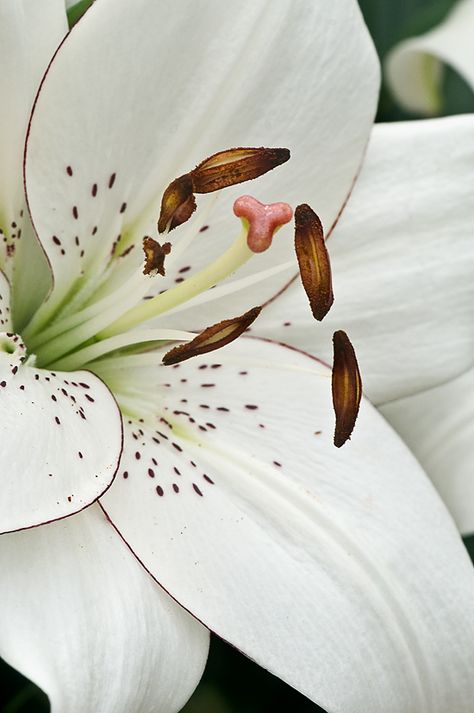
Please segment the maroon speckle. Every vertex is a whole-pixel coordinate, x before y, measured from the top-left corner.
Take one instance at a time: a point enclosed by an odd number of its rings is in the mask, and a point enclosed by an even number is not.
[[[203,477],[208,483],[213,484],[214,484],[214,482],[207,474],[203,474]]]
[[[95,399],[88,394],[85,394],[86,399],[91,402],[95,402]]]
[[[138,452],[135,452],[135,458],[136,460],[140,460],[141,456],[140,452],[136,451]]]
[[[55,422],[58,424],[56,425],[60,425],[60,420],[58,416],[55,416]]]
[[[179,493],[179,486],[175,483],[174,482],[172,486],[175,493]]]
[[[196,485],[198,484],[193,483],[193,488],[194,490],[198,495],[202,497],[203,496],[202,492],[198,486]]]
[[[258,406],[253,404],[247,404],[246,403],[245,408],[249,410],[254,410],[258,409]]]
[[[77,206],[73,206],[72,211],[73,217],[76,221],[79,217],[78,210]]]
[[[203,225],[200,229],[199,233],[200,231],[201,233],[207,231],[209,229],[209,225]]]
[[[109,177],[108,188],[111,189],[112,188],[115,182],[116,177],[116,173],[112,173],[114,174],[111,174],[110,179]]]
[[[279,462],[275,460],[274,459],[273,463],[275,466],[280,467],[281,467],[282,464]]]
[[[83,455],[82,452],[79,451],[78,454],[79,458],[82,459],[83,459]]]
[[[149,467],[148,472],[149,477],[153,478],[155,477],[155,473],[153,469]]]
[[[52,238],[53,242],[57,245],[61,245],[61,241],[60,240],[57,236],[53,235]]]
[[[96,183],[94,183],[91,190],[91,195],[94,197],[98,196],[97,195],[98,187]]]
[[[162,497],[164,494],[163,488],[159,485],[156,486],[156,491],[159,496]]]
[[[180,452],[182,452],[183,449],[182,448],[179,444],[173,442],[172,444],[175,449]]]
[[[123,478],[126,479],[127,479],[129,475],[128,471],[124,471],[123,474]]]
[[[67,175],[71,177],[73,174],[73,170],[71,166],[69,164],[66,168]]]
[[[123,202],[120,208],[120,213],[124,213],[127,207],[127,203],[125,202]]]

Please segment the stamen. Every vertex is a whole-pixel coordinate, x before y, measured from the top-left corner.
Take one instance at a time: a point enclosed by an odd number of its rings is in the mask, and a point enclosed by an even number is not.
[[[289,150],[284,148],[262,148],[235,148],[222,151],[215,154],[201,162],[191,173],[195,193],[208,193],[259,177],[264,174],[289,160],[290,156]]]
[[[195,202],[193,209],[189,213],[189,202],[191,198],[194,202],[192,179],[188,173],[171,182],[165,191],[162,198],[158,229],[159,233],[163,233],[166,229],[168,225],[173,219],[175,215],[182,216],[182,211],[183,207],[188,206],[188,218],[190,217],[195,207]],[[180,222],[175,222],[177,226]]]
[[[205,194],[238,184],[258,177],[289,160],[290,154],[289,149],[279,148],[235,148],[222,151],[212,155],[199,164],[190,172],[172,181],[163,194],[158,225],[158,233],[163,233],[167,227],[171,230],[189,219],[196,208],[194,193]]]
[[[292,208],[286,203],[281,202],[269,204],[263,204],[251,196],[245,195],[238,198],[234,203],[233,209],[236,216],[242,218],[247,222],[248,228],[247,243],[249,248],[255,253],[259,253],[268,249],[271,245],[274,233],[281,227],[292,219],[293,215]]]
[[[316,213],[306,203],[297,207],[295,211],[295,246],[302,283],[308,297],[313,315],[319,322],[323,319],[333,303],[332,279],[330,262],[324,239],[323,227]]]
[[[357,418],[362,392],[362,382],[354,349],[346,333],[340,330],[335,332],[333,336],[333,344],[334,352],[332,378],[332,389],[333,403],[336,416],[336,422],[334,440],[334,445],[339,448],[350,438]]]
[[[164,355],[162,362],[166,365],[172,365],[202,354],[219,349],[235,340],[251,325],[261,312],[262,307],[258,306],[248,311],[244,314],[238,317],[224,320],[205,329],[191,341],[185,344],[182,344],[172,349]]]
[[[164,259],[171,251],[171,243],[167,242],[161,245],[155,240],[147,235],[143,240],[143,248],[146,259],[143,274],[160,275],[165,277]]]

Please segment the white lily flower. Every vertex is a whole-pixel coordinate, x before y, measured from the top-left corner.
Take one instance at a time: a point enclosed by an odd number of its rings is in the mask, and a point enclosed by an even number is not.
[[[474,29],[474,0],[460,0],[441,23],[423,35],[401,41],[387,55],[385,66],[388,83],[396,98],[406,109],[428,115],[435,114],[440,110],[441,98],[441,84],[443,76],[443,64],[449,65],[461,75],[470,86],[474,88],[474,44],[472,40]]]
[[[5,245],[2,287],[2,484],[0,565],[4,573],[0,619],[0,653],[48,692],[54,712],[178,711],[195,686],[205,662],[209,628],[329,711],[468,713],[472,698],[474,586],[471,567],[451,519],[412,455],[371,405],[363,400],[354,438],[340,450],[334,448],[328,367],[307,355],[269,340],[243,338],[215,355],[165,367],[161,360],[171,341],[188,341],[197,329],[266,300],[285,285],[294,272],[288,231],[282,228],[270,249],[257,256],[246,247],[246,233],[225,250],[236,224],[227,190],[218,207],[204,200],[194,219],[171,233],[172,251],[165,259],[166,277],[143,275],[142,237],[156,234],[157,206],[168,183],[225,146],[291,146],[293,160],[257,183],[265,200],[312,201],[326,226],[336,222],[359,167],[375,109],[378,67],[356,4],[350,1],[217,2],[98,0],[60,47],[43,80],[28,129],[25,174],[29,210],[47,262],[36,245],[18,184],[8,181],[0,199]],[[1,31],[16,37],[11,51],[32,53],[34,39],[15,31],[13,2],[5,11]],[[32,93],[19,120],[4,127],[9,136],[23,136]],[[6,174],[19,178],[20,143]],[[61,2],[47,1],[48,11],[62,13]],[[18,88],[7,76],[1,95]],[[23,0],[22,9],[27,17],[34,0]],[[248,259],[236,278],[230,274]],[[50,52],[59,37],[50,35]]]

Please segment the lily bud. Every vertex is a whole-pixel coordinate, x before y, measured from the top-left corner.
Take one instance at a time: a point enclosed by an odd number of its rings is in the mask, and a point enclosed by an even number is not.
[[[340,330],[335,332],[333,336],[333,346],[334,352],[332,376],[332,390],[333,402],[336,418],[336,423],[334,439],[334,445],[339,448],[349,439],[354,428],[358,413],[362,394],[362,385],[360,373],[354,349],[346,333]]]
[[[261,312],[262,306],[257,306],[238,317],[224,320],[205,329],[191,341],[177,346],[165,354],[162,360],[163,364],[167,365],[171,365],[205,353],[219,349],[235,340],[251,325]]]
[[[302,204],[295,209],[295,247],[302,283],[308,297],[313,316],[319,321],[324,318],[334,301],[332,286],[331,266],[325,243],[322,224],[314,211],[306,204]]]

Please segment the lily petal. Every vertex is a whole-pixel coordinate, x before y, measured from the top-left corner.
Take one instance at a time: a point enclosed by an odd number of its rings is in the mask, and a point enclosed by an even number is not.
[[[2,99],[2,108],[0,114],[0,154],[2,158],[0,170],[0,227],[4,232],[11,231],[11,223],[20,223],[19,213],[24,207],[24,197],[22,177],[22,171],[24,144],[29,115],[40,80],[53,53],[60,41],[67,31],[67,22],[64,0],[45,0],[41,2],[34,0],[8,0],[0,5],[0,64],[2,68],[0,76],[0,95]],[[4,265],[4,255],[1,249],[0,268]]]
[[[380,406],[381,411],[409,446],[429,475],[455,520],[461,533],[465,535],[474,533],[474,485],[472,455],[474,430],[474,370],[472,369],[456,379],[424,392]]]
[[[10,332],[11,328],[11,316],[10,293],[10,285],[8,280],[2,271],[0,271],[0,331]]]
[[[0,613],[0,652],[5,659],[40,686],[50,698],[53,713],[124,713],[175,712],[181,709],[199,680],[207,657],[208,632],[166,595],[133,558],[98,506],[94,506],[77,516],[30,531],[3,536],[0,540],[0,566],[7,575],[2,580],[2,605]]]
[[[322,324],[315,325],[307,306],[304,291],[295,283],[263,311],[253,331],[258,335],[272,337],[313,353],[330,363],[332,331],[342,328],[347,332],[356,349],[366,394],[374,403],[383,403],[438,384],[463,372],[474,362],[474,280],[474,242],[471,237],[474,218],[474,115],[434,120],[377,125],[373,131],[366,161],[349,203],[327,244],[332,266],[335,302]]]
[[[322,204],[319,213],[328,225],[336,218],[360,164],[375,110],[379,73],[376,56],[356,2],[349,0],[312,2],[253,0],[223,4],[218,0],[191,4],[185,0],[103,0],[94,4],[73,29],[50,66],[36,104],[29,133],[26,166],[27,193],[35,227],[52,264],[55,280],[54,301],[62,299],[74,281],[88,275],[101,276],[114,248],[116,257],[134,245],[138,247],[127,255],[134,269],[142,262],[141,240],[155,230],[161,196],[168,183],[216,151],[237,146],[289,146],[293,154],[291,174],[281,168],[274,171],[275,178],[261,179],[268,188],[267,200],[295,200],[302,185]],[[231,190],[224,214],[226,219],[218,231],[220,241],[236,233]],[[271,254],[277,263],[291,253],[290,238]],[[207,263],[223,246],[208,240],[209,252],[203,257]]]
[[[472,31],[474,23],[474,0],[461,0],[438,26],[423,35],[405,40],[396,45],[387,56],[385,65],[387,78],[392,91],[401,105],[410,110],[426,114],[438,113],[441,107],[440,87],[443,74],[442,62],[452,66],[474,89],[474,46],[472,40]]]
[[[129,424],[120,475],[101,502],[115,526],[144,565],[174,597],[212,630],[329,711],[377,713],[444,713],[448,710],[469,713],[474,687],[470,673],[474,627],[474,580],[470,563],[453,524],[434,489],[406,447],[367,402],[363,402],[352,440],[339,450],[332,445],[333,420],[329,369],[298,351],[255,339],[240,339],[222,352],[170,367],[137,370],[156,404],[155,418]]]
[[[22,357],[15,353],[8,353],[20,343],[17,337],[0,334],[0,376],[0,458],[1,468],[0,533],[31,527],[78,512],[98,498],[112,482],[120,458],[122,442],[121,415],[114,399],[107,388],[96,376],[86,371],[65,373],[40,370],[22,364]]]

